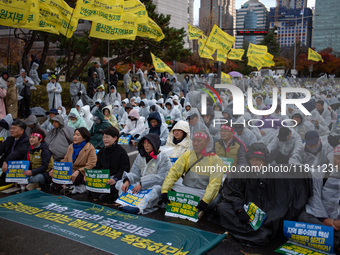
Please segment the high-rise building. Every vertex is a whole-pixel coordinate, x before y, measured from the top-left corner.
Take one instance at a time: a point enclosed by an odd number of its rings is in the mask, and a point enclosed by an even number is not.
[[[278,41],[281,47],[288,47],[293,46],[295,42],[301,42],[301,45],[311,46],[312,32],[313,20],[312,18],[313,14],[311,8],[304,8],[303,13],[301,9],[289,9],[285,7],[279,7],[278,12],[278,18],[275,17],[275,12],[276,8],[270,8],[269,19],[269,25],[270,29],[276,29]],[[278,21],[276,25],[276,21]]]
[[[339,0],[316,0],[315,7],[314,26],[313,37],[313,41],[312,46],[315,47],[317,51],[330,47],[336,52],[340,52],[340,24],[338,16],[340,12],[340,7]]]
[[[204,31],[205,34],[208,35],[215,24],[219,26],[220,14],[220,5],[222,8],[222,29],[230,35],[234,35],[234,31],[236,23],[236,13],[235,0],[201,0],[201,4],[199,12],[199,28]]]
[[[278,6],[281,7],[285,7],[289,9],[299,9],[306,8],[307,6],[307,0],[279,0],[278,2]]]
[[[180,29],[184,27],[188,35],[187,27],[187,23],[189,23],[193,26],[193,4],[194,0],[171,0],[173,1],[165,0],[153,0],[153,2],[156,6],[155,12],[163,14],[166,15],[171,15],[170,26],[175,28]],[[190,47],[190,42],[187,35],[187,37],[185,40],[185,47],[188,48]]]
[[[254,31],[263,29],[267,29],[268,11],[265,5],[259,2],[259,0],[249,0],[241,6],[241,9],[237,10],[236,21],[236,31],[247,30]],[[236,36],[235,48],[242,48],[244,41],[248,41],[253,44],[257,44],[263,39],[263,35],[261,36]]]

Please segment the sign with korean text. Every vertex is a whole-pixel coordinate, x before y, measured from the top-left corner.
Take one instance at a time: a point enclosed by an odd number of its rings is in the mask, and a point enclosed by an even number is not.
[[[123,135],[119,138],[118,143],[118,144],[123,145],[128,145],[131,139],[131,135]]]
[[[64,237],[110,253],[122,255],[127,254],[143,254],[147,255],[168,254],[203,254],[223,240],[226,235],[219,235],[189,227],[151,219],[137,215],[133,215],[125,213],[106,207],[87,202],[77,201],[63,196],[61,197],[51,195],[35,190],[30,191],[0,199],[0,217],[9,220]]]
[[[59,184],[63,184],[67,185],[72,184],[74,183],[69,179],[71,179],[72,171],[72,163],[70,162],[54,162],[53,167],[53,177],[52,181],[55,183]]]
[[[103,170],[93,169],[90,170],[85,168],[86,184],[86,189],[93,192],[102,193],[110,193],[110,184],[105,184],[109,181],[110,177],[110,170],[108,169]]]
[[[255,231],[259,229],[262,225],[264,222],[266,218],[266,213],[264,212],[257,206],[252,202],[251,201],[248,205],[244,205],[244,209],[245,211],[248,215],[250,219],[250,225]]]
[[[175,74],[174,73],[170,67],[166,65],[163,61],[152,53],[150,51],[151,57],[152,55],[153,64],[155,68],[155,71],[158,72],[166,72],[170,74],[171,75]]]
[[[1,1],[0,10],[0,25],[5,26],[12,26],[25,23],[29,15],[30,10],[31,2],[30,0],[12,0],[10,1]]]
[[[321,251],[312,250],[302,246],[294,244],[294,242],[291,242],[289,241],[277,249],[276,248],[275,252],[288,255],[325,255],[329,253],[319,252]]]
[[[167,204],[166,211],[165,215],[168,216],[179,218],[187,219],[191,221],[196,222],[198,221],[197,214],[198,211],[197,206],[200,200],[199,196],[194,196],[194,195],[176,192],[172,191],[168,191],[168,198],[171,202]]]
[[[141,190],[137,193],[133,194],[132,189],[135,187],[131,185],[130,184],[128,191],[122,194],[116,201],[116,202],[125,206],[132,206],[137,207],[142,199],[148,194],[150,193],[152,189],[142,190]]]
[[[24,173],[24,171],[29,170],[29,161],[9,161],[8,164],[6,175],[6,182],[16,182],[19,184],[27,184],[28,182],[27,177]]]

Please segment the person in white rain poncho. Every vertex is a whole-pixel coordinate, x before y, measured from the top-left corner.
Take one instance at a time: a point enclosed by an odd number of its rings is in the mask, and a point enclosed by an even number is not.
[[[127,98],[125,98],[122,102],[121,106],[119,110],[119,117],[118,115],[119,122],[120,120],[123,116],[125,112],[125,108],[127,103],[129,103],[129,99]]]
[[[256,138],[255,134],[246,127],[243,126],[243,124],[233,124],[233,128],[235,132],[235,135],[233,135],[237,138],[245,145],[246,149],[248,149],[252,144],[257,142],[257,138]]]
[[[69,87],[69,89],[71,97],[71,101],[72,107],[75,107],[78,101],[82,99],[82,95],[87,95],[86,92],[85,86],[81,83],[79,82],[77,77],[74,77],[72,80],[72,82]]]
[[[172,91],[173,95],[175,95],[180,96],[182,88],[182,86],[180,82],[178,82],[176,77],[174,77],[171,84],[172,84]]]
[[[20,110],[22,118],[26,119],[30,114],[30,109],[31,93],[30,91],[32,86],[34,86],[34,83],[32,79],[26,75],[26,73],[25,69],[21,69],[20,71],[20,75],[16,80],[15,88],[16,86],[18,90],[18,97],[21,96],[20,105]]]
[[[190,139],[190,130],[188,122],[181,120],[176,123],[176,124],[170,132],[167,138],[167,141],[166,146],[168,146],[173,147],[174,151],[170,157],[171,158],[178,158],[184,154],[184,153],[190,149],[191,140]]]
[[[52,118],[59,114],[57,109],[51,108],[49,112],[48,110],[47,113],[46,111],[47,119],[41,126],[42,130],[43,128],[45,132],[46,131],[47,134],[50,130],[54,129],[54,126],[52,124]],[[68,123],[64,121],[63,121],[63,123]]]
[[[145,118],[146,119],[147,119],[150,113],[148,104],[148,100],[147,99],[143,99],[140,104],[139,115]]]
[[[94,96],[93,99],[95,101],[99,99],[103,102],[105,101],[105,94],[106,94],[104,90],[105,90],[105,89],[104,85],[99,85],[101,86],[97,87],[97,91]]]
[[[313,171],[313,196],[309,198],[305,209],[298,218],[298,222],[305,222],[313,224],[322,225],[328,226],[334,228],[334,250],[338,255],[340,251],[340,206],[339,201],[340,187],[339,183],[340,173],[337,171],[322,171],[323,169],[319,171]],[[329,157],[330,161],[333,165],[335,170],[336,168],[340,168],[340,146],[334,147],[334,151]]]
[[[270,153],[270,157],[269,161],[270,163],[274,161],[278,164],[287,164],[291,156],[299,152],[302,147],[302,141],[300,136],[293,130],[289,128],[285,127],[281,127],[280,130],[276,131],[277,136],[272,139],[268,146],[268,149]]]
[[[179,110],[175,108],[174,109],[173,103],[171,99],[168,99],[166,103],[165,104],[166,110],[165,108],[164,114],[164,118],[165,116],[166,121],[170,121],[171,125],[171,126],[175,125],[178,121],[182,119],[182,116]]]
[[[133,207],[127,206],[123,207],[123,211],[131,213],[147,213],[153,211],[161,198],[161,188],[164,180],[167,175],[171,165],[168,155],[166,153],[159,151],[160,145],[160,140],[158,134],[148,134],[141,139],[138,145],[139,154],[133,164],[129,173],[124,172],[122,180],[118,181],[115,187],[119,191],[119,195],[127,191],[130,185],[133,185],[132,193],[137,193],[141,190],[151,189],[151,192],[144,198],[140,201],[138,207]]]
[[[118,93],[115,86],[113,85],[111,85],[110,88],[110,93],[105,96],[105,103],[106,101],[107,105],[111,105],[113,106],[113,104],[117,101],[118,101],[120,105],[121,100],[121,96],[120,93]]]
[[[292,119],[296,121],[296,126],[291,128],[294,130],[299,134],[302,140],[306,139],[305,138],[305,134],[310,130],[314,130],[314,127],[312,123],[308,121],[307,120],[307,119],[301,111],[296,110],[292,115]],[[294,124],[293,122],[292,125]]]
[[[151,77],[150,75],[148,80],[145,84],[143,88],[144,88],[145,94],[145,98],[149,100],[152,100],[155,96],[156,91],[156,87],[154,83],[152,75]]]
[[[0,132],[0,137],[1,141],[0,141],[1,143],[5,141],[7,138],[7,137],[11,136],[10,131],[11,125],[12,127],[13,119],[11,114],[7,114],[4,118],[0,120],[0,127],[3,129]]]
[[[333,149],[328,143],[321,141],[319,134],[315,131],[308,131],[305,135],[305,146],[300,148],[300,149],[297,153],[293,154],[289,161],[290,164],[300,165],[304,165],[306,164],[310,166],[314,166],[314,167],[325,164],[329,164],[328,156],[332,153]]]
[[[117,100],[111,105],[113,106],[112,113],[116,118],[118,121],[120,109],[121,108],[120,105],[121,103]]]
[[[331,121],[331,116],[329,110],[328,110],[326,105],[325,105],[324,101],[320,100],[316,102],[316,110],[315,108],[312,112],[313,115],[313,112],[318,112],[325,121],[325,123],[327,126],[328,127],[330,125]]]
[[[93,115],[90,113],[90,109],[89,105],[86,105],[82,107],[79,113],[79,114],[83,119],[87,125],[87,129],[90,130],[93,124],[93,119],[92,121]]]
[[[120,125],[124,128],[127,123],[128,117],[130,112],[133,108],[134,107],[130,104],[132,103],[127,103],[125,107],[125,110],[121,118],[120,117],[119,125]]]
[[[129,134],[131,135],[133,140],[137,139],[144,130],[145,126],[144,125],[144,117],[140,117],[138,112],[136,110],[132,109],[129,114],[128,117],[128,119],[124,128],[121,132],[121,135],[125,135]]]
[[[131,77],[132,71],[131,68],[124,76],[124,86],[126,93],[126,97],[128,100],[129,96],[129,91],[130,93],[129,85],[131,81]]]
[[[203,120],[201,119],[200,114],[197,108],[193,108],[188,112],[187,119],[189,123],[190,131],[191,140],[193,138],[193,134],[198,130],[204,130],[208,133],[209,133],[209,129],[206,126]]]
[[[64,119],[64,123],[67,123],[69,119],[68,118],[65,107],[61,106],[59,106],[57,110],[58,110],[58,114],[60,114]]]
[[[38,64],[34,62],[32,65],[31,69],[29,73],[30,76],[34,83],[34,85],[39,85],[41,81],[38,75],[37,69],[39,68],[39,64]]]
[[[49,101],[49,109],[53,108],[57,109],[61,104],[62,106],[62,101],[61,97],[62,89],[61,85],[56,81],[56,76],[52,74],[50,82],[47,85],[47,89]]]

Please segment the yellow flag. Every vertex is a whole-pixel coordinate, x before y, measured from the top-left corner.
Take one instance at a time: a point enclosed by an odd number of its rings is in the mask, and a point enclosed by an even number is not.
[[[321,55],[310,48],[308,50],[308,60],[310,60],[314,61],[319,62],[319,61],[324,62]]]
[[[244,52],[244,49],[231,49],[231,50],[228,55],[228,59],[235,60],[242,60],[242,58],[244,54],[245,50]]]
[[[221,83],[224,84],[232,84],[232,81],[231,76],[223,72],[221,72]]]
[[[165,37],[160,27],[150,18],[147,19],[149,20],[147,24],[138,24],[137,31],[137,36],[154,39],[156,42],[160,41]]]
[[[10,1],[1,1],[0,10],[0,25],[5,26],[11,26],[25,23],[29,15],[31,4],[31,0],[27,0],[23,1],[19,0],[12,0]]]
[[[31,0],[31,6],[29,15],[25,24],[21,24],[15,25],[15,27],[20,28],[33,30],[37,30],[55,34],[59,35],[59,33],[55,28],[50,25],[48,25],[44,19],[44,17],[40,15],[39,10],[39,0]]]
[[[258,56],[262,56],[266,54],[267,52],[267,46],[257,45],[252,44],[250,43],[248,48],[247,57],[253,55]]]
[[[217,61],[221,62],[226,63],[227,59],[227,55],[228,55],[227,53],[221,50],[217,50]]]
[[[206,44],[206,42],[208,38],[208,37],[203,34],[202,35],[202,39]]]
[[[124,9],[124,0],[78,0],[74,12],[74,17],[80,19],[98,22],[102,23],[109,22],[119,22],[122,20],[122,16]]]
[[[265,57],[271,60],[273,60],[274,56],[271,54],[267,52],[264,56]]]
[[[270,67],[275,66],[275,62],[270,59],[266,56],[261,56],[263,57],[258,57],[258,58],[261,62],[262,63],[262,67]]]
[[[55,28],[58,32],[60,29],[61,25],[60,18],[60,14],[58,10],[57,10],[49,4],[42,0],[39,0],[39,19],[41,19],[43,21],[41,22],[43,26],[49,26]]]
[[[125,13],[122,22],[112,22],[104,24],[102,23],[92,22],[92,24],[90,32],[90,36],[92,37],[109,40],[116,40],[123,39],[134,40],[137,35],[137,16],[131,13]]]
[[[260,59],[253,55],[252,55],[248,57],[248,65],[253,66],[251,67],[256,67],[258,71],[259,70],[262,68],[262,63]]]
[[[175,74],[174,73],[170,67],[165,64],[162,60],[157,57],[152,53],[150,51],[151,57],[152,55],[153,64],[155,68],[155,71],[158,72],[166,72],[170,74],[171,75]]]
[[[234,43],[235,41],[235,37],[229,35],[223,31],[215,24],[211,32],[207,41],[206,45],[214,49],[219,49],[228,52]]]
[[[189,40],[192,40],[199,39],[199,38],[203,33],[203,31],[197,28],[192,26],[188,23],[187,26],[188,24],[188,28]]]
[[[137,15],[137,24],[142,23],[146,24],[147,22],[148,24],[148,14],[145,7],[143,3],[142,3],[138,0],[130,0],[124,2],[124,12],[127,13],[127,12],[130,13]]]
[[[212,54],[216,51],[214,50],[209,47],[207,47],[205,41],[202,39],[198,39],[199,51],[199,55],[202,59],[203,58],[214,60],[212,56]]]

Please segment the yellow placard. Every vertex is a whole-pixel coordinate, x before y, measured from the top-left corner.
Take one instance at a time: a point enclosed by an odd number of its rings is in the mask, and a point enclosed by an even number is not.
[[[118,22],[102,23],[93,22],[91,28],[90,32],[90,36],[92,37],[109,40],[116,40],[123,39],[134,40],[137,35],[137,16],[131,13],[125,13],[122,22]]]
[[[228,55],[228,59],[233,60],[242,60],[242,58],[244,54],[245,50],[243,49],[231,49],[231,50]]]
[[[9,1],[1,1],[0,10],[0,25],[5,26],[15,26],[19,24],[25,24],[25,23],[28,18],[31,6],[31,0],[13,0]]]
[[[188,30],[189,40],[192,40],[199,39],[199,38],[203,33],[203,31],[197,28],[192,26],[188,23],[187,26],[188,24]]]
[[[268,49],[267,46],[259,45],[255,45],[250,43],[248,48],[247,57],[252,55],[257,56],[262,56],[266,54]]]
[[[160,27],[150,18],[147,19],[149,20],[147,24],[138,24],[137,31],[137,36],[154,39],[156,41],[160,41],[165,37]]]
[[[211,31],[208,39],[206,45],[214,49],[218,49],[223,50],[227,52],[230,50],[235,41],[235,37],[229,35],[223,31],[215,24],[213,27],[212,31]]]
[[[86,20],[93,21],[105,24],[105,22],[119,22],[122,20],[122,16],[124,9],[124,0],[78,0],[76,7],[74,11],[74,17],[80,19]]]
[[[316,52],[310,48],[308,50],[308,60],[310,60],[314,61],[319,62],[319,61],[324,62],[320,54]]]
[[[157,57],[152,53],[150,51],[150,53],[152,57],[154,67],[156,72],[166,72],[170,74],[171,75],[175,74],[174,73],[170,67],[165,64],[162,60]]]

